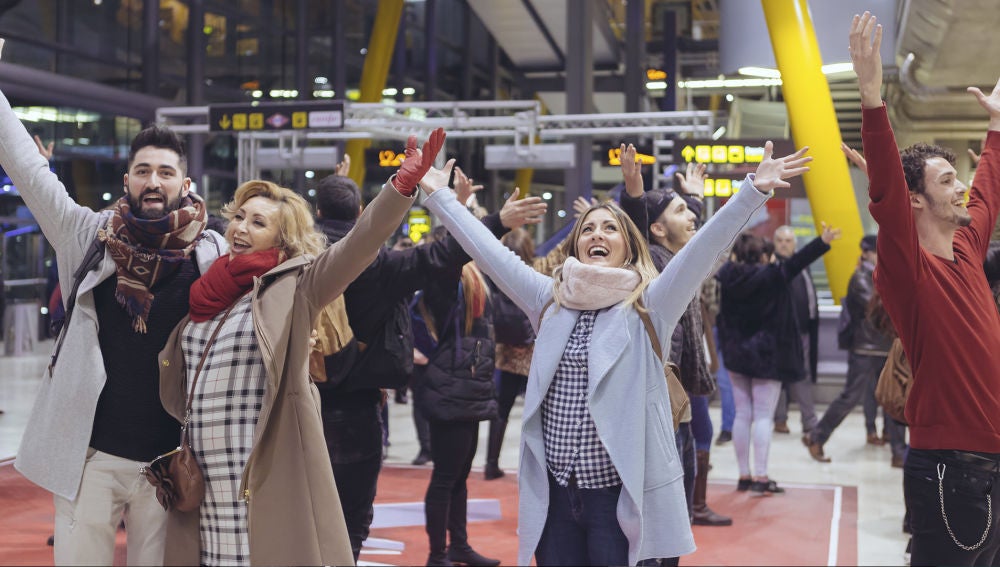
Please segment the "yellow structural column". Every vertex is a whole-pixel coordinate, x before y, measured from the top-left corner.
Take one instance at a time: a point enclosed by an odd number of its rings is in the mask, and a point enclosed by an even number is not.
[[[378,9],[371,33],[361,77],[359,102],[381,102],[398,32],[400,19],[403,13],[404,0],[379,0]],[[346,152],[354,165],[351,169],[350,176],[360,187],[364,181],[366,169],[364,151],[371,146],[371,141],[366,139],[347,141]],[[398,150],[402,151],[402,145]]]
[[[809,145],[814,160],[810,165],[811,169],[803,178],[817,231],[821,221],[842,229],[843,238],[833,244],[832,250],[823,257],[835,302],[846,295],[847,286],[860,254],[859,243],[863,230],[846,160],[840,149],[841,137],[827,80],[821,70],[822,61],[807,0],[761,0],[775,57],[783,82],[782,90],[790,118],[795,146]],[[846,23],[844,57],[846,57]]]

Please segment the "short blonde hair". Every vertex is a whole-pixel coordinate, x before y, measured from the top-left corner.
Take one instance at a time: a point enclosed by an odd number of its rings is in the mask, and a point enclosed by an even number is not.
[[[222,215],[231,222],[238,210],[252,197],[263,197],[278,203],[278,219],[279,241],[278,245],[288,258],[304,254],[316,255],[325,249],[327,244],[326,237],[315,229],[313,215],[310,207],[304,198],[290,189],[282,187],[272,182],[261,180],[252,180],[239,185],[232,200],[222,208]]]
[[[646,288],[659,274],[650,255],[647,241],[636,225],[622,209],[613,202],[609,201],[591,207],[579,217],[567,239],[563,244],[567,255],[580,259],[580,255],[577,246],[583,227],[584,222],[588,215],[598,209],[605,209],[609,211],[622,229],[627,246],[627,256],[623,268],[636,272],[641,278],[634,291],[623,301],[640,309],[637,303]],[[553,271],[554,298],[557,305],[561,305],[559,301],[559,288],[561,280],[562,264]]]

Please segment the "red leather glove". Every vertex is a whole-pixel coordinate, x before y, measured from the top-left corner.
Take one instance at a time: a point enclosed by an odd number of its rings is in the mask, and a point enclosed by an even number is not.
[[[413,195],[420,181],[432,165],[445,140],[446,136],[444,128],[438,128],[433,131],[420,152],[416,147],[416,136],[411,135],[408,139],[405,154],[406,158],[397,172],[390,181],[396,190],[402,195],[409,197]]]

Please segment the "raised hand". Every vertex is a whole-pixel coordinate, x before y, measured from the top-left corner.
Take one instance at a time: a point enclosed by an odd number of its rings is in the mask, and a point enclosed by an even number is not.
[[[454,188],[458,201],[467,207],[473,194],[483,189],[484,185],[473,185],[473,180],[465,174],[461,168],[456,166],[454,170],[455,172]]]
[[[578,197],[573,201],[574,218],[578,218],[592,207],[597,205],[598,203],[597,199],[591,198],[589,201],[583,197]]]
[[[704,190],[706,175],[706,165],[701,163],[697,164],[688,162],[685,174],[678,172],[675,175],[679,182],[683,193],[687,195],[692,195],[700,199],[704,197]]]
[[[857,75],[863,108],[875,108],[881,106],[882,66],[880,51],[883,29],[877,22],[877,18],[867,11],[862,16],[854,15],[849,36],[849,50],[855,72]]]
[[[833,241],[841,238],[842,232],[841,228],[834,228],[821,221],[822,231],[820,237],[824,243],[829,244]]]
[[[436,157],[444,143],[446,136],[444,128],[438,128],[433,131],[421,150],[416,148],[416,136],[411,135],[408,139],[405,152],[406,158],[391,180],[393,185],[399,193],[405,196],[412,196],[418,184],[431,168]],[[447,167],[450,176],[451,167]],[[446,180],[444,186],[448,185]]]
[[[990,94],[986,96],[979,88],[972,86],[968,87],[967,91],[974,94],[980,104],[989,114],[990,119],[989,130],[1000,130],[1000,79],[998,82]]]
[[[764,156],[757,168],[753,184],[757,190],[765,194],[769,193],[776,188],[786,188],[791,185],[785,180],[800,175],[809,170],[808,164],[813,158],[805,155],[809,149],[807,145],[791,155],[776,159],[772,157],[774,144],[770,141],[766,141],[764,149]]]
[[[342,160],[336,165],[334,171],[335,175],[347,177],[349,175],[351,163],[351,159],[349,155],[345,153]]]
[[[439,189],[448,187],[454,165],[456,160],[453,158],[446,162],[445,166],[441,170],[431,166],[420,180],[419,185],[425,194],[429,196]]]
[[[40,154],[43,157],[47,160],[51,160],[54,152],[54,141],[50,143],[46,146],[38,135],[35,135],[34,138]]]
[[[842,151],[850,162],[860,169],[863,173],[867,174],[867,164],[866,160],[861,153],[842,142],[841,147]]]
[[[537,224],[542,221],[547,209],[547,204],[538,196],[529,196],[519,199],[520,189],[515,187],[514,192],[506,201],[500,212],[500,219],[503,226],[512,230],[528,224]]]
[[[621,168],[625,185],[625,189],[628,195],[634,197],[641,197],[644,190],[640,164],[636,160],[637,151],[632,143],[627,146],[623,142],[620,146],[620,158]]]

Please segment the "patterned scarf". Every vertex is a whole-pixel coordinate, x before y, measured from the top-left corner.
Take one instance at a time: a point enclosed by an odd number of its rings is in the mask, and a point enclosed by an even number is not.
[[[106,246],[117,265],[117,286],[115,295],[118,302],[133,318],[133,328],[136,332],[145,333],[147,329],[147,322],[154,295],[150,290],[160,281],[169,276],[189,257],[206,226],[206,213],[203,200],[194,194],[190,194],[182,200],[179,208],[158,219],[143,219],[135,217],[131,210],[127,197],[123,197],[116,203],[114,214],[106,227],[98,230],[98,237]]]
[[[247,254],[235,255],[223,255],[192,285],[189,300],[189,312],[191,320],[197,323],[209,320],[231,306],[248,291],[252,288],[254,278],[265,274],[284,260],[284,254],[278,247]]]

